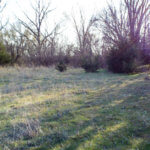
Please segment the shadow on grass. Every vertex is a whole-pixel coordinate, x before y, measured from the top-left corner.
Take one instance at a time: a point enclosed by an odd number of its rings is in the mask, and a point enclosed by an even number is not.
[[[43,133],[39,134],[28,139],[14,139],[13,135],[9,134],[5,137],[14,140],[14,142],[10,148],[16,150],[35,149],[39,150],[58,149],[72,150],[83,149],[100,150],[113,149],[115,150],[132,149],[148,150],[150,147],[150,123],[148,118],[150,118],[150,113],[149,109],[150,101],[149,102],[150,97],[149,93],[150,89],[150,84],[146,83],[142,81],[139,81],[134,83],[125,85],[120,88],[120,87],[123,82],[119,82],[113,89],[107,89],[100,94],[98,90],[94,95],[88,95],[86,100],[76,106],[77,107],[69,108],[63,110],[59,108],[57,112],[53,114],[41,114],[39,117],[40,125]],[[21,143],[16,146],[14,143]]]

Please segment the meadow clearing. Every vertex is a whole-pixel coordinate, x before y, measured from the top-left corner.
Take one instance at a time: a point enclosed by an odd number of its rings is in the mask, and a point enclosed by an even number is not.
[[[150,150],[150,80],[146,80],[147,73],[127,75],[119,74],[113,74],[103,70],[96,73],[86,73],[81,69],[68,69],[65,73],[60,73],[53,68],[15,68],[9,67],[7,68],[0,68],[0,149],[3,150],[80,150]]]

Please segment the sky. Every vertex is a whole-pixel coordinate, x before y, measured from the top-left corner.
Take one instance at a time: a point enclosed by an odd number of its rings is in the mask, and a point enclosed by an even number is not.
[[[96,10],[100,10],[102,8],[106,5],[106,0],[44,0],[46,1],[50,1],[52,6],[53,7],[57,9],[55,11],[61,15],[61,13],[66,12],[66,13],[70,13],[71,12],[73,8],[78,6],[82,9],[86,11],[87,15],[89,15]],[[20,11],[21,9],[28,10],[30,6],[30,3],[34,2],[36,0],[7,0],[7,9],[6,9],[10,16],[11,15],[16,14],[20,14]],[[6,0],[2,0],[4,1]]]
[[[84,11],[85,16],[87,19],[93,15],[91,14],[95,14],[101,11],[106,5],[107,4],[107,0],[44,0],[46,1],[50,1],[51,3],[51,8],[54,9],[55,9],[52,13],[50,17],[53,22],[58,22],[64,19],[64,16],[70,16],[71,14],[75,14],[79,13],[79,8]],[[12,23],[16,21],[16,17],[20,18],[24,18],[23,11],[32,16],[32,14],[30,4],[35,2],[35,0],[7,0],[7,6],[5,9],[4,14],[8,19],[9,17],[9,22]],[[72,24],[68,21],[66,21],[65,25],[63,24],[65,27],[64,31],[65,33],[64,35],[67,37],[71,36],[73,33],[73,29]],[[117,1],[119,0],[114,0]],[[6,0],[2,0],[4,1]]]

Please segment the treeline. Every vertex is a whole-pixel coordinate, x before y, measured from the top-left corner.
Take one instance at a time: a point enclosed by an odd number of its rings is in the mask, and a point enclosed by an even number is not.
[[[56,70],[65,71],[67,65],[84,68],[86,72],[96,72],[100,68],[106,68],[111,71],[117,73],[130,73],[135,71],[137,67],[143,64],[150,64],[150,4],[149,0],[120,0],[120,6],[114,6],[111,2],[103,11],[96,15],[94,15],[88,20],[85,19],[86,17],[80,9],[78,18],[75,16],[71,15],[70,19],[77,37],[73,44],[61,43],[61,31],[60,33],[61,23],[55,24],[52,29],[47,28],[46,24],[46,20],[49,20],[49,14],[56,10],[50,9],[50,3],[45,3],[41,0],[37,0],[36,4],[32,8],[34,15],[30,16],[30,14],[24,13],[25,18],[26,21],[17,18],[18,23],[7,28],[3,25],[0,29],[0,65],[15,64],[31,66],[47,66],[56,65]],[[0,9],[3,9],[2,5]]]

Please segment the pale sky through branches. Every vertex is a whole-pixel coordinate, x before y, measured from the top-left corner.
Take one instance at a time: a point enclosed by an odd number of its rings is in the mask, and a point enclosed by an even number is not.
[[[86,15],[85,17],[87,18],[92,16],[92,14],[95,14],[101,10],[106,6],[107,2],[107,0],[45,0],[46,2],[50,1],[51,3],[51,9],[55,9],[52,13],[50,17],[51,21],[56,22],[58,22],[62,20],[62,17],[63,19],[65,15],[71,15],[71,13],[74,13],[76,15],[79,11],[79,9],[83,10],[84,14]],[[16,16],[20,18],[24,17],[23,16],[23,11],[32,16],[32,12],[30,10],[31,6],[29,5],[37,0],[7,0],[7,6],[4,13],[9,19],[9,22],[12,23],[16,21]],[[72,27],[71,23],[67,23],[69,24],[66,24],[65,34],[66,36],[70,36],[72,33]],[[114,1],[118,1],[120,0],[116,0]]]

